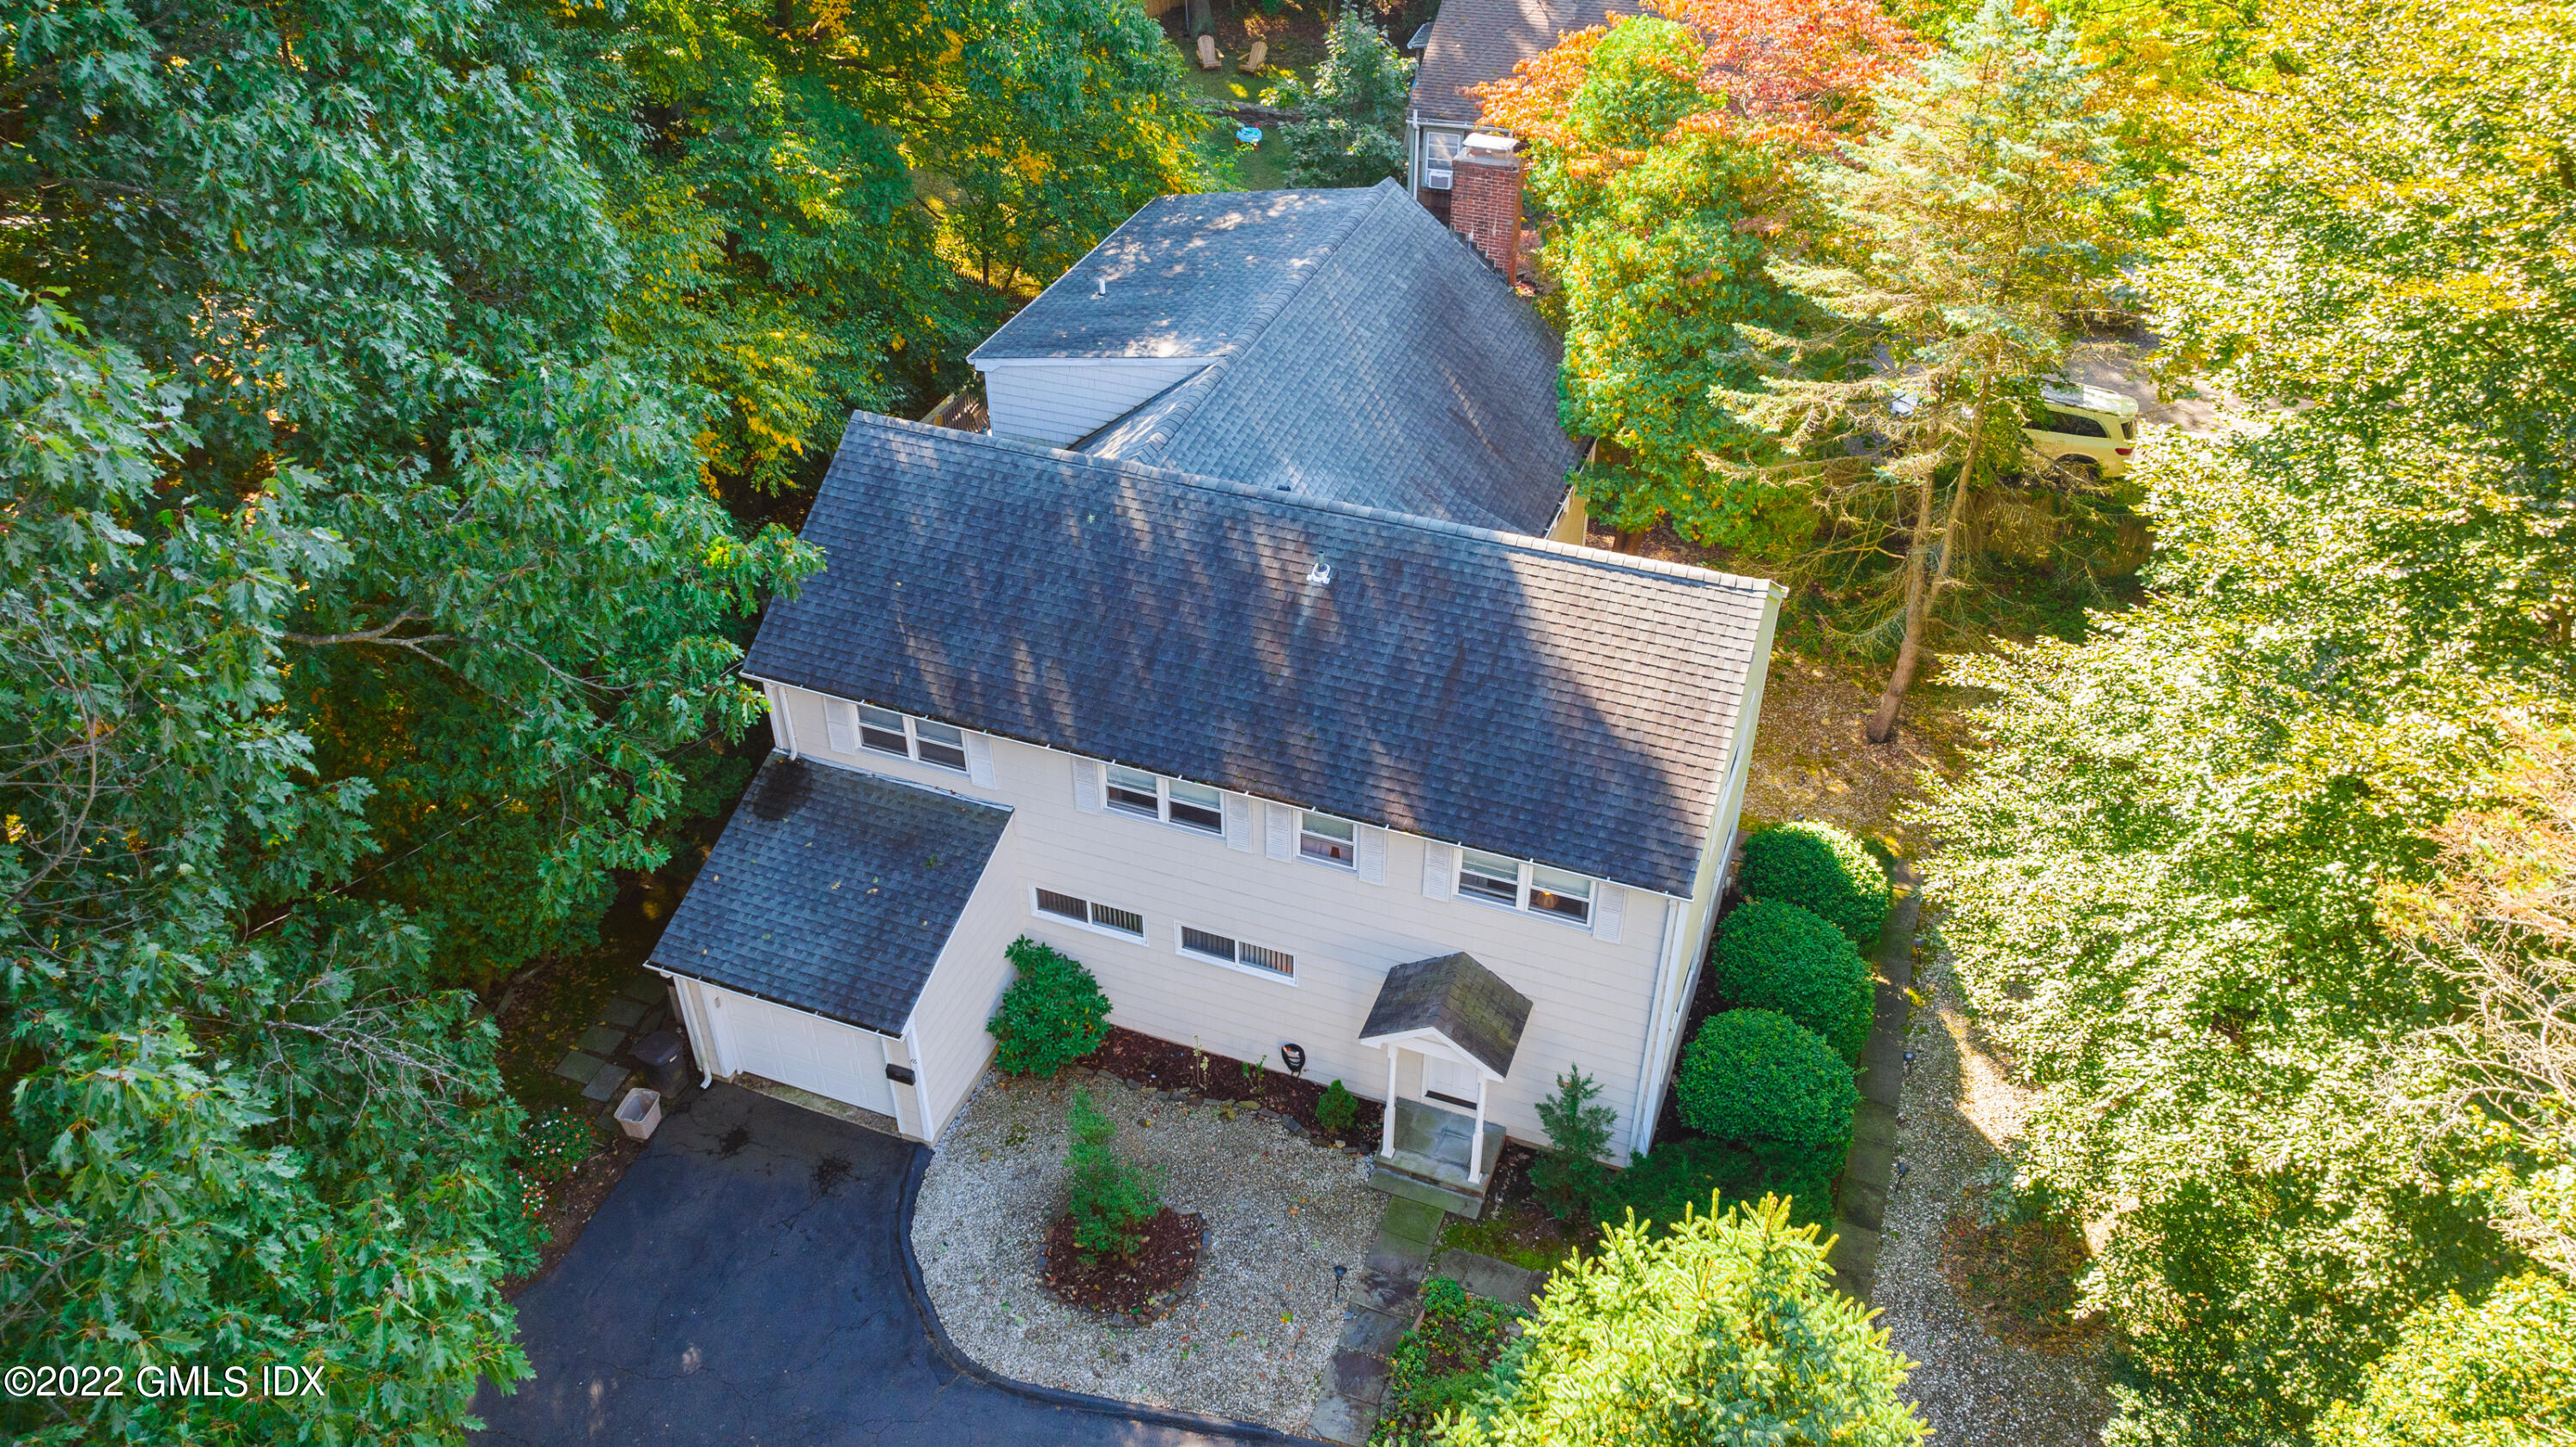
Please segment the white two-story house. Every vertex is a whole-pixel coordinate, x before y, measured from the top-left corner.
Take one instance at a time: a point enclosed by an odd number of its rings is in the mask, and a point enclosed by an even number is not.
[[[996,435],[854,416],[803,530],[828,567],[765,616],[744,667],[767,690],[776,746],[656,949],[707,1071],[753,1073],[883,1113],[911,1137],[934,1141],[982,1077],[1013,938],[1047,941],[1097,974],[1120,1026],[1250,1061],[1301,1048],[1309,1077],[1390,1102],[1385,1154],[1399,1168],[1474,1187],[1505,1133],[1543,1140],[1534,1107],[1576,1066],[1600,1081],[1626,1148],[1648,1144],[1730,859],[1781,591],[1772,584],[1545,539],[1563,501],[1510,476],[1521,456],[1434,459],[1400,444],[1411,408],[1450,446],[1484,426],[1564,477],[1577,449],[1554,428],[1554,340],[1484,261],[1391,183],[1370,191],[1179,197],[1150,207],[979,351]],[[1119,331],[1175,369],[1150,391],[1105,368],[1109,400],[1084,400],[1081,361],[1120,350]],[[1526,531],[1466,520],[1480,468],[1499,474]],[[1044,438],[1013,372],[1045,369],[1068,420]],[[1267,381],[1301,398],[1291,418],[1248,396]],[[1353,438],[1392,438],[1378,472]],[[1372,288],[1339,291],[1344,264],[1362,267]],[[1443,356],[1472,341],[1509,355]]]

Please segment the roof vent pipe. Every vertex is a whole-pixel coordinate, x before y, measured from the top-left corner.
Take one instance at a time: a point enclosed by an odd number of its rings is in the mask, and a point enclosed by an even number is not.
[[[1312,566],[1306,578],[1307,585],[1315,587],[1327,586],[1332,580],[1332,570],[1328,563],[1318,559]]]
[[[1107,276],[1100,276],[1096,281],[1094,295],[1095,299],[1105,297],[1108,281]]]

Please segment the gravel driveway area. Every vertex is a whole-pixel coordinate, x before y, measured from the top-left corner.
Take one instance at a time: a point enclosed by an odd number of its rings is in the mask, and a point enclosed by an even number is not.
[[[1343,1291],[1333,1267],[1360,1271],[1388,1198],[1365,1184],[1361,1155],[1312,1143],[1280,1118],[1242,1109],[1233,1120],[1182,1092],[1154,1092],[1096,1072],[1072,1071],[1054,1082],[990,1077],[941,1141],[919,1191],[912,1240],[932,1302],[955,1345],[988,1368],[1018,1380],[1304,1432],[1341,1330]],[[1205,1218],[1209,1237],[1194,1284],[1171,1314],[1147,1326],[1117,1326],[1059,1302],[1040,1285],[1044,1233],[1064,1205],[1065,1113],[1074,1088],[1084,1089],[1120,1126],[1115,1148],[1134,1163],[1162,1168],[1165,1204]]]
[[[1911,1168],[1891,1195],[1873,1299],[1894,1348],[1917,1364],[1905,1387],[1932,1428],[1931,1447],[2010,1443],[2023,1447],[2092,1447],[2109,1412],[2104,1351],[2097,1341],[2058,1354],[2035,1351],[1991,1337],[1958,1298],[1939,1267],[1940,1235],[1965,1185],[2018,1134],[2033,1094],[2012,1082],[2007,1061],[1985,1041],[1964,1012],[1947,956],[1929,953],[1936,936],[1925,933],[1915,987],[1928,1001],[1915,1011],[1907,1047],[1915,1056],[1903,1088],[1898,1158]]]

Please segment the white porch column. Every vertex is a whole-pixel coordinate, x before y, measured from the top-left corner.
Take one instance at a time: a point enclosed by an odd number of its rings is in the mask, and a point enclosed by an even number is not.
[[[1467,1184],[1473,1187],[1481,1183],[1481,1148],[1482,1130],[1485,1120],[1488,1088],[1489,1082],[1480,1070],[1473,1130],[1471,1134]]]
[[[1390,1042],[1385,1048],[1388,1056],[1388,1079],[1382,1123],[1381,1155],[1392,1156],[1395,1148],[1395,1115],[1397,1080],[1397,1046]]]

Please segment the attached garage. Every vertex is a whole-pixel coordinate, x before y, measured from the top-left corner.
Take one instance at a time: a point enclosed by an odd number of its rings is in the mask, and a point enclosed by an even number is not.
[[[901,1042],[743,994],[703,987],[715,1071],[727,1075],[747,1072],[890,1117],[900,1117],[887,1065],[909,1066]]]
[[[717,1076],[752,1075],[892,1118],[904,1134],[920,1139],[934,1133],[983,1059],[950,1048],[946,1061],[928,1061],[915,1012],[1009,823],[1009,809],[876,775],[775,755],[762,766],[654,950],[653,966],[671,977],[702,1067]],[[942,1066],[953,1076],[933,1098],[928,1087]]]

